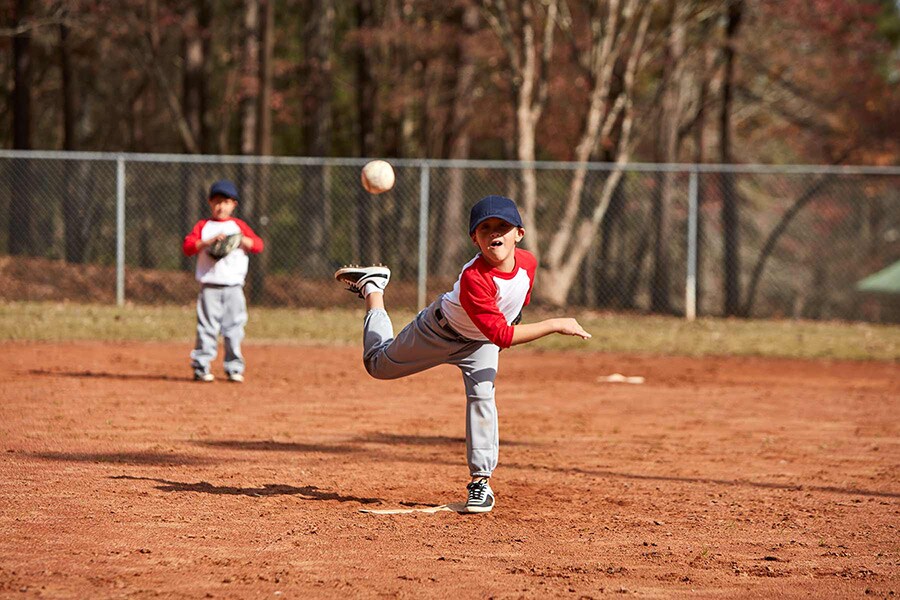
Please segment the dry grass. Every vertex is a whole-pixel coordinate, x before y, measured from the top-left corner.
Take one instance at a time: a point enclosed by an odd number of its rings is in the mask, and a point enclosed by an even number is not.
[[[594,338],[588,342],[561,336],[551,336],[534,343],[533,347],[548,349],[698,356],[729,355],[895,361],[900,357],[900,326],[831,322],[745,320],[704,318],[691,323],[681,318],[624,314],[584,313],[576,316]],[[130,305],[121,308],[107,305],[60,303],[11,302],[0,304],[0,341],[129,340],[194,342],[195,314],[193,306],[152,306]],[[282,343],[312,345],[352,345],[361,343],[362,309],[283,309],[251,307],[247,343]],[[392,314],[397,331],[413,317],[411,311],[397,311]],[[535,311],[527,311],[526,322],[543,318]]]

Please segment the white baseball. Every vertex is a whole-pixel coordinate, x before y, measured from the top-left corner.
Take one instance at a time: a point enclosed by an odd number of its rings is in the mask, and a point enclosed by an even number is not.
[[[393,187],[395,180],[395,175],[393,169],[389,163],[383,160],[374,160],[369,162],[363,167],[361,175],[361,181],[364,188],[371,194],[380,194],[389,190]]]

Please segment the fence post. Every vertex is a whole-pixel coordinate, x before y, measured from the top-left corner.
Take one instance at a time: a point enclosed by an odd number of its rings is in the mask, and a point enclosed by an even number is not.
[[[116,161],[117,168],[116,183],[116,200],[117,204],[116,215],[117,230],[116,239],[116,303],[119,307],[124,305],[124,285],[125,281],[124,276],[125,248],[125,161],[124,156],[120,155]]]
[[[695,168],[689,172],[689,183],[688,198],[689,202],[688,213],[687,256],[687,274],[685,294],[685,316],[688,321],[696,320],[697,278],[697,254],[698,232],[698,172]]]
[[[424,161],[421,166],[420,179],[419,233],[418,276],[418,289],[417,300],[418,308],[422,310],[426,305],[427,280],[428,240],[429,206],[430,178],[430,165]]]

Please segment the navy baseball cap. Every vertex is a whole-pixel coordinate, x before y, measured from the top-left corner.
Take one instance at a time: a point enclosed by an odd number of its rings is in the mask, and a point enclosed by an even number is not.
[[[514,201],[506,197],[495,195],[490,195],[479,200],[472,208],[470,213],[469,234],[472,234],[480,223],[490,218],[499,218],[519,228],[523,227],[522,221]]]
[[[215,196],[219,195],[236,200],[239,199],[237,188],[233,182],[229,180],[219,180],[212,184],[209,191],[208,198],[212,198]]]

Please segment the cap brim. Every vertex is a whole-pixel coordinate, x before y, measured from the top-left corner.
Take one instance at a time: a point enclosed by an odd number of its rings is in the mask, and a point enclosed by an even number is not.
[[[488,215],[481,218],[474,223],[470,226],[469,235],[473,234],[476,228],[483,222],[489,219],[493,218],[497,218],[502,220],[513,227],[520,228],[524,225],[514,223],[507,220],[504,217],[496,215]]]

